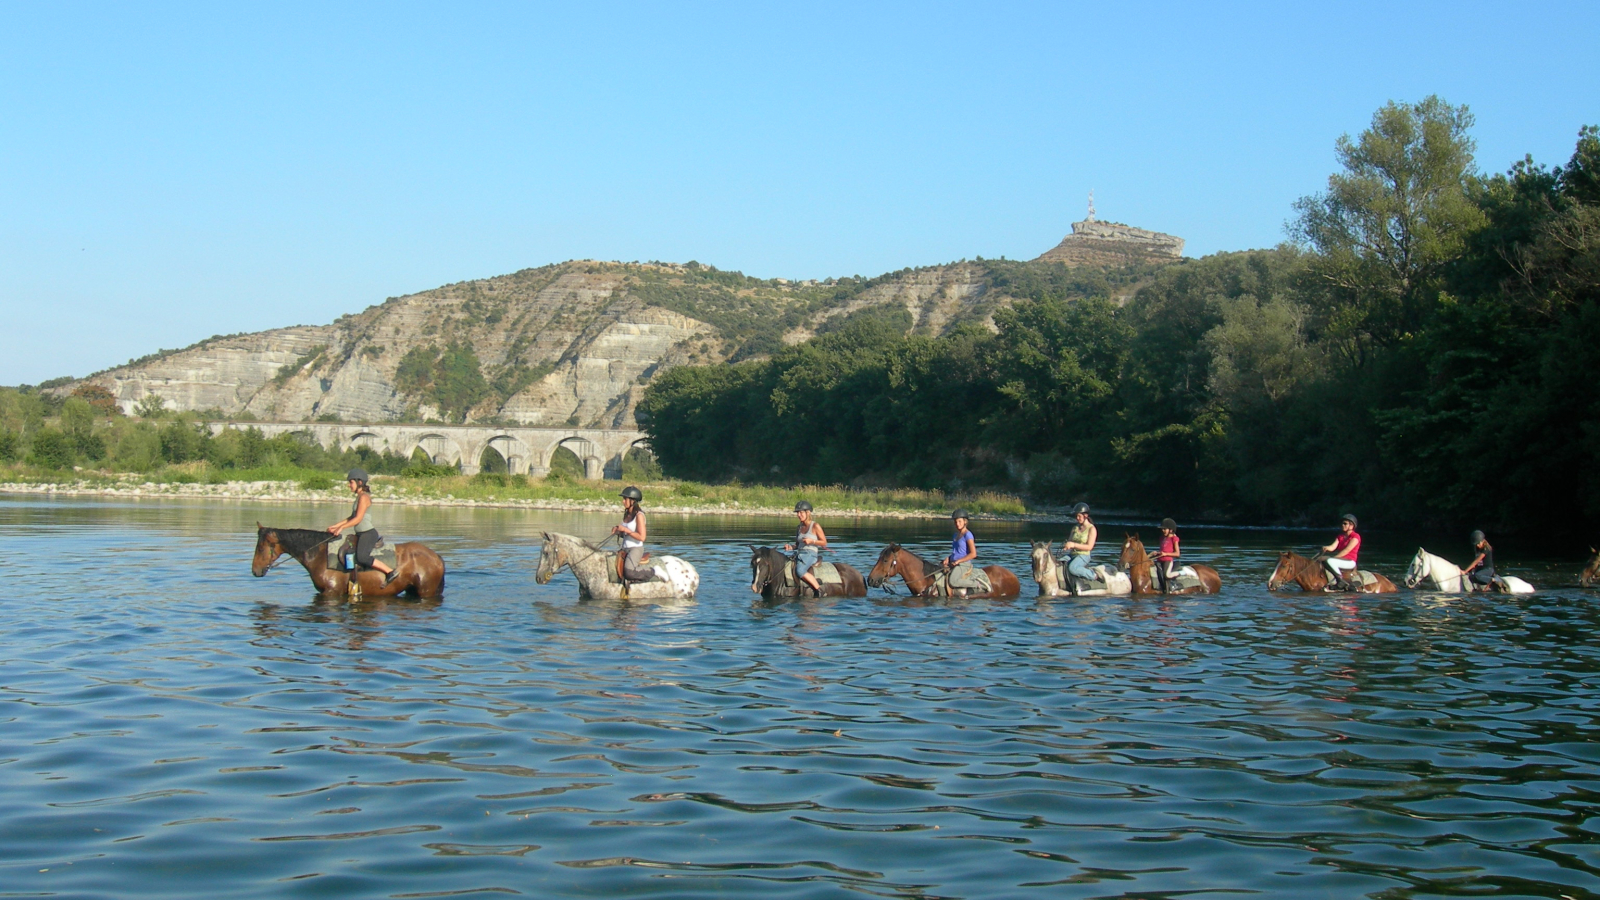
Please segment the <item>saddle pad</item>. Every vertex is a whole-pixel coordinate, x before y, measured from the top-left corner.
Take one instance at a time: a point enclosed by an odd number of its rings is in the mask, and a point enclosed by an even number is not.
[[[963,589],[980,593],[988,593],[992,591],[992,584],[986,572],[975,566],[966,565],[958,568],[950,573],[952,577],[948,578],[949,582],[944,593],[948,593],[948,588]],[[943,581],[946,576],[939,576]]]
[[[330,569],[341,570],[345,568],[343,558],[344,554],[349,554],[353,557],[355,550],[353,538],[342,541],[330,541],[328,545],[328,553],[327,564]],[[394,549],[387,544],[386,538],[380,537],[373,551],[373,560],[384,563],[392,569],[398,568],[397,554]]]
[[[835,564],[828,562],[819,562],[810,569],[821,584],[842,584],[843,580]],[[785,587],[791,587],[796,584],[795,567],[795,562],[791,558],[784,566],[783,578]]]
[[[1171,589],[1178,591],[1185,591],[1200,587],[1204,584],[1192,566],[1181,566],[1170,582]],[[1151,576],[1151,584],[1153,589],[1159,589],[1159,579],[1156,574],[1154,565],[1152,563]]]
[[[1371,586],[1377,582],[1377,577],[1371,572],[1359,569],[1354,572],[1353,576],[1347,579],[1362,586]]]

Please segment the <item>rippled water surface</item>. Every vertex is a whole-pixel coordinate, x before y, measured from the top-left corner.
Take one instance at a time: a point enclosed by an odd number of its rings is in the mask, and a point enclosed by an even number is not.
[[[312,527],[340,517],[343,508],[7,500],[0,515],[0,896],[119,897],[747,896],[752,897],[1173,897],[1196,894],[1286,897],[1600,896],[1600,848],[1590,816],[1600,803],[1595,594],[1568,585],[1522,598],[1413,595],[1349,598],[1264,591],[1276,549],[1329,539],[1324,534],[1187,530],[1185,551],[1220,568],[1227,586],[1221,597],[926,603],[874,591],[870,599],[761,605],[748,590],[747,543],[783,539],[787,521],[651,518],[656,544],[701,568],[699,602],[676,607],[579,602],[571,575],[535,585],[536,535],[545,528],[600,537],[610,519],[572,514],[485,510],[381,510],[388,533],[431,543],[451,566],[443,601],[320,601],[293,564],[250,578],[254,522]],[[946,541],[941,523],[827,522],[843,560],[866,566],[889,539],[933,547]],[[984,555],[1026,574],[1027,541],[1061,529],[977,523]],[[1540,585],[1573,583],[1580,561],[1569,558],[1508,567]],[[1397,578],[1414,547],[1371,536],[1370,565]]]

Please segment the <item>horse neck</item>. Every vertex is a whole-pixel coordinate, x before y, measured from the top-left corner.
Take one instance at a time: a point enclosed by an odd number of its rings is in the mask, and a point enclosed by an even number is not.
[[[928,584],[931,579],[927,574],[928,568],[920,558],[906,550],[899,550],[900,559],[898,570],[903,580],[912,591],[920,591]],[[911,570],[914,565],[916,582],[914,584]]]
[[[1292,554],[1291,561],[1299,562],[1299,567],[1292,579],[1304,589],[1310,589],[1316,586],[1312,583],[1314,578],[1320,574],[1320,567],[1315,559],[1307,558]],[[1324,585],[1327,578],[1323,577]]]
[[[317,544],[305,550],[295,557],[305,569],[313,581],[319,588],[328,589],[333,586],[334,579],[327,566],[327,553],[325,544]]]
[[[776,549],[768,549],[761,560],[765,570],[765,581],[762,586],[763,592],[775,595],[780,593],[784,590],[783,579],[783,572],[788,559]],[[798,584],[795,589],[798,594]]]
[[[577,539],[569,539],[562,548],[567,559],[567,563],[579,580],[585,582],[605,582],[608,578],[608,554],[602,550]]]

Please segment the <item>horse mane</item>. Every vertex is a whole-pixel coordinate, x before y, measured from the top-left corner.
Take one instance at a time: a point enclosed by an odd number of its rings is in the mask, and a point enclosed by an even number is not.
[[[326,530],[304,529],[295,528],[291,529],[274,528],[269,530],[276,534],[279,546],[288,555],[298,558],[317,545],[338,539]]]

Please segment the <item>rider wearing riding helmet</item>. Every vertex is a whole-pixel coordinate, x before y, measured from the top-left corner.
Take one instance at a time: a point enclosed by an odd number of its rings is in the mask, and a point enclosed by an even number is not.
[[[1333,554],[1324,559],[1323,563],[1329,575],[1329,582],[1325,590],[1331,592],[1351,589],[1344,577],[1345,572],[1355,572],[1362,538],[1356,530],[1358,523],[1356,515],[1347,513],[1341,518],[1341,534],[1331,543],[1321,548],[1323,552]]]
[[[978,554],[975,538],[969,529],[970,515],[964,508],[957,508],[951,515],[954,531],[950,553],[940,562],[946,576],[946,585],[951,588],[975,588],[980,586],[973,576],[973,562]]]
[[[1494,587],[1497,582],[1494,564],[1494,552],[1483,531],[1474,529],[1469,538],[1475,557],[1467,567],[1461,570],[1463,575],[1469,577],[1474,590],[1488,590]]]
[[[785,551],[794,551],[795,575],[820,596],[823,588],[812,569],[819,561],[821,552],[827,549],[827,537],[820,524],[813,520],[813,506],[803,499],[795,504],[794,510],[799,522],[795,542],[784,546]]]
[[[1067,574],[1088,581],[1093,581],[1095,577],[1089,563],[1091,553],[1097,541],[1097,529],[1090,517],[1090,507],[1085,503],[1079,502],[1072,510],[1076,523],[1061,548],[1067,552]],[[1066,584],[1072,593],[1076,594],[1076,586],[1069,577]]]
[[[1151,556],[1162,593],[1168,592],[1170,580],[1176,577],[1180,555],[1180,541],[1176,531],[1176,522],[1170,518],[1164,518],[1160,524],[1160,530],[1163,536],[1159,549]]]
[[[644,544],[647,537],[646,517],[641,508],[642,492],[635,486],[629,485],[621,491],[620,496],[623,500],[623,522],[612,527],[612,534],[622,538],[622,548],[619,552],[621,578],[626,582],[641,582],[651,580],[654,576],[654,569],[642,566]]]
[[[354,468],[347,473],[347,485],[356,496],[350,515],[326,529],[335,536],[347,529],[353,529],[355,540],[355,560],[358,566],[372,569],[384,573],[386,586],[395,576],[395,571],[386,564],[373,558],[373,552],[381,537],[368,513],[372,503],[372,497],[368,483],[370,479],[369,473],[360,468]]]

